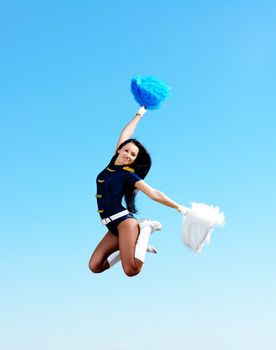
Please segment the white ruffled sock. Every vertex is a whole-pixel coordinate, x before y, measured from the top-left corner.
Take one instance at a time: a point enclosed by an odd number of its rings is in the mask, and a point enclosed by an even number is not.
[[[145,259],[146,252],[148,247],[149,238],[151,233],[157,230],[161,230],[162,226],[158,221],[152,221],[148,219],[143,219],[139,222],[140,228],[140,232],[136,243],[135,250],[135,255],[134,253],[135,258],[136,258],[144,263]]]
[[[110,267],[111,267],[116,264],[116,263],[120,261],[120,254],[119,250],[118,250],[114,252],[108,256],[107,260]]]
[[[108,256],[107,260],[110,267],[114,266],[116,263],[120,261],[120,254],[119,249]],[[157,254],[157,251],[155,247],[150,245],[148,245],[146,252],[153,253],[153,254]]]

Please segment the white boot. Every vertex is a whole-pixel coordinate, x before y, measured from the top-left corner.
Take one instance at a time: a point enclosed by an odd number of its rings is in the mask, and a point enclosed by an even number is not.
[[[147,250],[147,252],[155,254],[157,254],[157,251],[155,247],[151,245],[148,245]]]
[[[144,263],[149,240],[150,234],[155,231],[161,230],[162,226],[159,221],[154,221],[147,219],[143,219],[139,221],[140,231],[136,244],[135,249],[135,255],[134,253],[135,258],[136,258]]]
[[[116,264],[116,263],[120,261],[120,254],[119,250],[118,250],[114,252],[108,256],[107,260],[110,267],[111,267]]]
[[[112,253],[112,254],[108,256],[107,260],[109,264],[110,267],[114,266],[116,263],[120,261],[120,254],[119,250],[116,251]],[[157,254],[157,251],[155,247],[150,245],[149,244],[146,251],[150,253]]]

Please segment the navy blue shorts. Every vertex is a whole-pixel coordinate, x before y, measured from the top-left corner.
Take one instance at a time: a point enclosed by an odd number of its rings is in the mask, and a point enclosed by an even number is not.
[[[118,228],[117,228],[119,224],[125,220],[130,218],[134,218],[134,216],[130,213],[128,214],[113,221],[112,221],[106,225],[105,225],[111,233],[117,236],[119,235]]]

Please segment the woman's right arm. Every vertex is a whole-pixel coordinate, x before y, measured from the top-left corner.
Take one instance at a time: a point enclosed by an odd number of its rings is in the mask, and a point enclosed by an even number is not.
[[[120,145],[125,141],[132,137],[136,129],[136,128],[142,117],[146,112],[147,111],[145,107],[140,107],[138,111],[136,113],[134,117],[123,129],[121,133],[118,141],[116,146],[115,153]]]

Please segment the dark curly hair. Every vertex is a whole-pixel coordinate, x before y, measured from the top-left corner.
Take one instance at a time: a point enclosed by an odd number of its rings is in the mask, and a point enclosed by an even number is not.
[[[152,161],[149,153],[146,149],[138,140],[132,138],[125,141],[121,144],[119,146],[116,152],[116,153],[124,146],[129,143],[133,143],[134,144],[138,147],[139,151],[137,157],[133,163],[131,165],[137,175],[143,179],[145,178],[151,167]],[[137,213],[137,210],[135,204],[135,198],[137,194],[138,190],[130,187],[126,191],[125,196],[124,196],[127,207],[128,210],[132,213]]]

